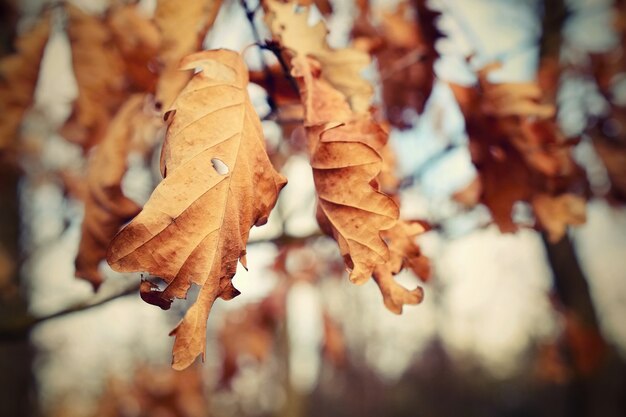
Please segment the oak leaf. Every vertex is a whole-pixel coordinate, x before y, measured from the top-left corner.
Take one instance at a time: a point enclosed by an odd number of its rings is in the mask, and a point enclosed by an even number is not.
[[[110,9],[108,14],[107,23],[118,48],[124,60],[127,76],[133,89],[145,92],[154,92],[157,79],[157,56],[161,43],[161,35],[155,23],[141,12],[137,3],[121,5]]]
[[[399,272],[405,267],[409,268],[415,275],[425,281],[430,278],[430,262],[422,253],[418,245],[414,242],[414,238],[425,231],[424,227],[417,222],[398,221],[394,227],[382,233],[389,247],[390,253],[389,260],[383,264],[376,266],[373,276],[381,291],[385,306],[391,311],[400,315],[405,304],[411,305],[418,304],[423,300],[423,289],[419,286],[412,290],[408,290],[397,282],[393,276]]]
[[[265,20],[274,38],[280,42],[283,46],[299,57],[311,56],[320,63],[323,71],[323,77],[336,89],[345,95],[353,111],[357,113],[366,113],[369,109],[373,93],[373,89],[370,83],[364,79],[361,73],[370,64],[371,60],[368,54],[355,48],[331,49],[327,42],[326,37],[328,31],[323,21],[319,21],[314,25],[309,25],[309,6],[295,7],[294,2],[280,2],[276,0],[264,0],[263,2],[266,12]]]
[[[190,78],[191,74],[179,71],[179,63],[184,57],[201,49],[202,43],[208,31],[213,24],[222,4],[222,0],[158,0],[154,16],[154,20],[161,34],[162,41],[159,53],[159,58],[161,69],[157,87],[157,101],[161,103],[164,110],[169,110],[171,104]]]
[[[382,169],[382,159],[378,151],[388,141],[385,133],[369,116],[355,117],[343,95],[322,78],[316,62],[309,58],[296,57],[292,61],[294,74],[301,86],[301,93],[305,109],[305,126],[307,133],[310,158],[318,200],[317,218],[322,229],[336,240],[347,265],[351,270],[350,279],[357,284],[369,280],[375,267],[389,259],[389,251],[381,235],[381,231],[393,227],[399,216],[399,209],[393,199],[377,190],[372,184]]]
[[[245,267],[246,244],[251,226],[265,223],[286,180],[273,169],[266,154],[260,121],[253,108],[247,92],[248,72],[240,56],[233,51],[215,50],[188,55],[181,63],[181,69],[199,69],[172,105],[173,110],[166,114],[169,125],[161,156],[161,169],[164,179],[157,187],[139,215],[117,234],[110,246],[107,256],[108,263],[117,271],[146,271],[162,278],[169,284],[160,297],[167,300],[185,297],[192,284],[201,286],[198,298],[172,333],[176,335],[173,351],[173,367],[178,370],[189,366],[199,354],[204,355],[206,339],[206,323],[211,306],[217,298],[231,299],[239,293],[231,284],[239,259]]]
[[[352,31],[356,44],[360,45],[375,57],[379,70],[385,114],[392,125],[402,129],[410,127],[412,123],[407,116],[407,109],[413,109],[418,115],[424,111],[425,104],[431,94],[435,80],[434,63],[440,57],[434,45],[442,35],[436,24],[440,13],[432,10],[427,6],[425,0],[401,1],[393,13],[385,12],[377,14],[379,18],[374,22],[371,11],[367,5],[361,8]]]
[[[535,82],[493,84],[488,78],[490,72],[499,67],[499,64],[491,64],[478,71],[478,85],[467,87],[452,84],[451,87],[465,117],[472,159],[479,172],[481,188],[480,199],[489,209],[495,222],[502,232],[513,232],[518,228],[511,216],[514,204],[520,201],[531,203],[536,196],[543,194],[556,198],[571,189],[584,188],[582,171],[574,161],[572,154],[572,141],[568,141],[560,131],[554,117],[555,110],[553,105],[543,103],[541,90]],[[574,217],[560,217],[570,221],[572,225],[578,224]],[[538,222],[545,226],[547,222]]]
[[[100,262],[105,259],[108,245],[123,224],[139,213],[141,207],[124,195],[121,188],[121,182],[127,168],[126,162],[135,124],[140,116],[144,102],[144,95],[132,95],[122,106],[111,122],[103,140],[95,149],[89,160],[86,181],[85,210],[78,253],[75,262],[75,275],[88,281],[97,289],[103,281],[99,268]]]
[[[78,88],[78,96],[73,105],[72,113],[61,130],[61,134],[68,140],[81,145],[84,149],[88,149],[100,142],[104,136],[111,118],[125,99],[126,81],[124,61],[115,44],[113,36],[104,19],[89,14],[66,2],[65,7],[67,14],[67,32],[71,46],[72,64]]]
[[[50,30],[50,22],[49,15],[44,15],[33,28],[18,37],[16,41],[16,53],[5,57],[0,60],[0,114],[2,118],[0,122],[0,150],[7,148],[13,143],[25,112],[33,104],[33,98],[38,78],[40,65],[49,36]]]

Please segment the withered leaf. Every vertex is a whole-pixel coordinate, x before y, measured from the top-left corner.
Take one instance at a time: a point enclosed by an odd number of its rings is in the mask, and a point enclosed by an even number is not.
[[[100,142],[105,135],[110,119],[125,99],[126,79],[124,62],[115,44],[113,36],[104,19],[99,17],[90,15],[69,3],[65,3],[67,14],[67,31],[71,47],[72,63],[78,88],[78,96],[74,102],[72,112],[69,118],[61,129],[61,133],[67,140],[81,145],[84,149],[88,149]]]
[[[7,148],[13,143],[25,112],[32,104],[39,73],[40,64],[50,33],[50,17],[45,14],[32,29],[18,37],[16,41],[16,53],[5,57],[0,60],[0,113],[1,117],[0,126],[0,150]]]
[[[198,298],[172,333],[176,335],[173,351],[173,367],[178,370],[189,366],[199,354],[205,355],[206,323],[211,306],[217,298],[229,299],[239,294],[231,282],[239,259],[245,264],[246,244],[251,226],[265,223],[286,180],[273,169],[266,154],[260,121],[252,106],[247,92],[248,72],[240,56],[233,51],[215,50],[188,55],[181,63],[181,69],[201,69],[192,78],[173,104],[173,110],[166,115],[170,123],[162,152],[161,167],[164,179],[157,187],[139,215],[117,234],[110,246],[106,259],[114,269],[120,271],[146,271],[164,279],[168,284],[162,295],[164,299],[184,298],[192,283],[201,286]]]
[[[189,80],[191,74],[179,71],[180,61],[186,56],[201,49],[202,43],[208,31],[213,24],[222,4],[222,0],[158,0],[154,16],[154,20],[161,34],[162,40],[159,55],[159,59],[162,66],[157,86],[157,101],[161,103],[164,110],[168,110],[173,101]]]
[[[376,266],[373,276],[381,291],[385,306],[391,311],[397,314],[402,314],[403,305],[410,305],[419,304],[423,299],[423,289],[419,286],[412,290],[408,290],[397,282],[393,276],[406,267],[412,270],[416,276],[425,281],[430,278],[430,263],[427,257],[423,256],[419,247],[414,241],[415,237],[425,231],[424,227],[417,222],[398,221],[394,227],[382,233],[389,246],[390,254],[389,260],[383,264]]]
[[[400,211],[392,198],[380,192],[371,184],[382,170],[382,159],[378,151],[387,142],[387,135],[369,116],[355,118],[343,95],[320,77],[320,72],[315,61],[308,58],[297,57],[292,60],[294,67],[293,73],[301,85],[301,93],[305,108],[305,119],[313,177],[318,196],[318,222],[324,231],[334,237],[347,264],[351,268],[350,279],[357,284],[369,280],[375,267],[389,260],[389,251],[380,234],[384,230],[394,227]]]
[[[266,21],[275,39],[296,55],[301,57],[310,56],[315,58],[321,65],[323,72],[323,77],[336,89],[345,95],[353,111],[363,113],[368,111],[372,97],[373,91],[371,84],[364,79],[361,72],[370,64],[371,60],[368,54],[354,48],[331,49],[326,40],[327,28],[322,20],[313,26],[309,25],[309,6],[297,7],[293,1],[281,2],[274,0],[264,0],[263,2],[266,12]]]
[[[85,210],[78,253],[75,262],[75,275],[88,281],[97,289],[103,281],[99,268],[100,262],[105,258],[108,245],[121,226],[137,214],[142,208],[122,194],[121,183],[127,168],[126,161],[133,131],[144,102],[144,95],[133,95],[125,102],[113,119],[102,142],[95,149],[89,161],[87,175],[87,192],[85,198]]]
[[[161,42],[161,36],[156,24],[139,10],[139,5],[135,3],[122,5],[112,8],[108,14],[107,22],[117,46],[123,58],[126,69],[126,74],[134,90],[146,92],[153,92],[157,81],[157,56]]]
[[[385,113],[391,124],[401,129],[411,127],[411,121],[407,116],[407,110],[413,109],[417,114],[421,114],[432,91],[435,79],[434,65],[439,56],[434,44],[443,35],[437,28],[436,22],[440,14],[428,7],[425,0],[400,1],[393,13],[378,13],[378,22],[373,22],[371,11],[367,8],[362,8],[352,32],[356,44],[362,45],[374,55],[379,69]]]
[[[535,196],[545,194],[555,197],[571,189],[584,188],[581,169],[575,163],[572,156],[571,142],[566,140],[560,131],[554,117],[554,105],[542,103],[542,92],[535,82],[494,84],[487,79],[489,72],[499,67],[499,64],[490,64],[478,72],[478,85],[471,87],[451,86],[466,120],[466,127],[469,137],[472,160],[479,172],[481,189],[480,199],[489,209],[495,222],[502,232],[513,232],[518,228],[510,216],[515,202],[532,202]]]

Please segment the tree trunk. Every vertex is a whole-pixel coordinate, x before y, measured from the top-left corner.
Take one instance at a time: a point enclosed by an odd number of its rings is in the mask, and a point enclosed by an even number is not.
[[[24,317],[27,309],[26,297],[22,294],[20,286],[20,264],[21,254],[19,242],[20,228],[19,190],[20,172],[15,165],[0,159],[0,262],[2,266],[0,272],[0,320],[9,321],[15,318]],[[32,365],[34,353],[28,338],[9,341],[3,341],[0,345],[0,400],[0,416],[22,417],[34,415],[36,401],[34,376],[32,370]]]

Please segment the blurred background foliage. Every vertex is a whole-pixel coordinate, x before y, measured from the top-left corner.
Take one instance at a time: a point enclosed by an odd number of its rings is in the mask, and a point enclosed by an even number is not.
[[[315,218],[315,193],[303,144],[283,139],[290,127],[272,117],[265,91],[254,84],[249,88],[263,123],[270,153],[289,181],[268,224],[252,233],[248,256],[249,271],[239,270],[233,283],[243,294],[230,302],[218,302],[210,319],[206,362],[180,373],[169,370],[171,339],[165,336],[186,310],[182,301],[168,314],[142,302],[136,294],[137,274],[118,275],[104,267],[107,279],[95,297],[89,284],[74,279],[74,260],[78,246],[83,208],[61,173],[85,165],[81,149],[58,135],[77,93],[64,11],[55,1],[2,1],[1,47],[4,54],[11,53],[14,37],[31,27],[43,8],[53,15],[33,104],[19,132],[25,152],[2,159],[0,175],[0,414],[8,416],[405,416],[622,416],[626,414],[626,288],[625,133],[626,75],[624,43],[626,6],[622,0],[433,1],[426,4],[441,16],[410,20],[425,36],[420,41],[433,61],[414,56],[415,47],[385,46],[367,72],[392,124],[391,139],[402,184],[403,217],[423,219],[434,227],[418,241],[433,263],[433,278],[425,285],[426,301],[396,317],[384,308],[374,282],[358,287],[349,283],[335,243],[319,234]],[[497,60],[503,65],[492,77],[502,83],[537,79],[558,104],[558,120],[565,136],[578,138],[573,151],[589,182],[587,221],[556,242],[536,231],[529,203],[514,206],[514,220],[523,226],[516,233],[502,234],[483,205],[464,204],[474,200],[476,168],[472,164],[464,120],[448,82],[466,84],[475,81],[475,69]],[[408,9],[421,2],[371,1],[372,21],[364,22],[360,1],[315,1],[330,31],[328,40],[334,48],[348,44],[370,25],[382,32],[400,23],[389,17],[416,17]],[[241,50],[250,68],[259,72],[272,55],[250,46],[256,39],[240,1],[225,1],[203,47]],[[139,203],[145,202],[159,177],[157,144],[151,160],[131,154],[123,191]],[[108,1],[77,0],[68,2],[97,17],[109,7]],[[263,39],[269,38],[259,9],[252,21]],[[154,9],[154,1],[138,2],[147,17]],[[403,272],[399,282],[415,285],[415,277]],[[441,33],[428,35],[427,26],[434,23]],[[550,59],[562,64],[562,70],[550,70]]]

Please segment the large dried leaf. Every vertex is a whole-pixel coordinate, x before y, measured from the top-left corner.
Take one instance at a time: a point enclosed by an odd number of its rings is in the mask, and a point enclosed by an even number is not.
[[[105,258],[108,245],[123,224],[139,213],[141,207],[122,194],[121,183],[127,168],[127,158],[133,136],[140,130],[141,125],[149,122],[143,111],[145,97],[141,95],[133,95],[122,106],[111,122],[103,140],[95,149],[89,161],[87,176],[87,192],[85,197],[85,210],[78,253],[75,262],[76,276],[88,280],[97,290],[103,279],[98,266]]]
[[[274,38],[280,42],[282,46],[290,50],[296,55],[302,57],[309,56],[313,57],[321,64],[323,71],[323,77],[336,89],[345,95],[352,109],[358,113],[368,112],[374,88],[362,77],[361,73],[371,62],[368,54],[355,48],[331,49],[326,41],[327,28],[322,20],[314,25],[309,25],[309,6],[296,7],[295,3],[289,1],[282,3],[277,0],[263,0],[266,12],[266,21]]]
[[[301,85],[301,93],[305,108],[305,119],[313,177],[318,197],[318,221],[321,227],[337,241],[342,255],[351,271],[350,278],[354,283],[362,283],[369,280],[375,267],[389,259],[389,252],[380,232],[394,226],[399,216],[398,206],[390,197],[378,191],[372,184],[382,169],[382,159],[378,151],[387,142],[387,134],[368,116],[355,118],[343,95],[321,78],[315,61],[307,58],[297,57],[292,60],[294,67],[293,73]]]
[[[16,53],[5,57],[0,60],[0,150],[7,148],[13,143],[25,112],[32,105],[41,61],[50,31],[50,17],[46,15],[40,19],[32,29],[18,37],[16,43]]]
[[[162,67],[157,87],[157,101],[163,104],[163,109],[168,110],[173,101],[192,75],[178,70],[180,61],[186,56],[201,49],[202,43],[208,31],[213,24],[221,6],[223,0],[158,0],[154,18],[156,24],[161,33],[162,41],[159,56],[160,63]]]
[[[231,284],[239,258],[245,266],[246,244],[250,228],[265,223],[286,180],[273,169],[267,157],[259,118],[255,113],[247,93],[247,69],[239,55],[233,51],[217,50],[193,54],[182,60],[181,69],[199,69],[173,104],[173,110],[167,115],[170,122],[162,153],[161,166],[164,179],[157,187],[139,215],[116,236],[110,246],[107,259],[111,266],[118,271],[146,271],[162,278],[169,284],[160,297],[167,300],[185,297],[192,283],[201,287],[198,297],[175,330],[173,368],[180,369],[189,366],[199,354],[204,355],[207,317],[216,298],[230,299],[239,293]]]
[[[66,123],[61,130],[62,135],[70,141],[80,144],[83,148],[88,149],[101,141],[106,132],[110,119],[125,99],[126,79],[124,62],[115,44],[113,36],[104,19],[90,15],[73,5],[66,3],[67,17],[67,31],[71,45],[72,57],[72,63],[78,87],[78,96],[74,104],[72,113]]]

